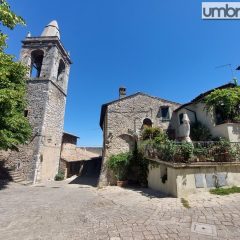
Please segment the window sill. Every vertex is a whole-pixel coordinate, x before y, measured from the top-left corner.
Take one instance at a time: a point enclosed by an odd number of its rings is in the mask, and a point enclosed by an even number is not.
[[[161,119],[162,122],[170,122],[170,119]]]

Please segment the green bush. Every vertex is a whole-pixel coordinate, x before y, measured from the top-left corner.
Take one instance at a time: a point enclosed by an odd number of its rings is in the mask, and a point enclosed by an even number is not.
[[[237,86],[233,88],[222,89],[218,89],[212,92],[203,99],[204,104],[205,102],[207,112],[211,112],[215,109],[217,109],[221,111],[223,120],[227,120],[234,121],[235,117],[239,116],[240,94],[240,87],[238,86]]]
[[[192,124],[191,123],[191,127],[190,136],[192,141],[210,141],[212,138],[212,136],[209,129],[206,126],[199,122],[197,122]]]
[[[219,162],[226,161],[231,161],[235,159],[236,157],[237,152],[236,149],[234,149],[229,141],[225,139],[221,138],[220,141],[216,142],[218,143],[212,146],[212,150],[214,153],[214,157],[216,161],[221,161]]]
[[[132,181],[133,180],[143,186],[147,186],[148,168],[148,161],[144,156],[143,152],[140,150],[141,148],[136,142],[135,147],[131,155],[129,163],[129,173],[128,171],[129,177]]]
[[[56,174],[55,179],[55,181],[60,181],[64,180],[64,173],[61,171],[60,171]]]
[[[193,152],[194,148],[192,144],[190,143],[182,143],[178,145],[176,145],[177,149],[176,147],[175,155],[178,154],[184,158],[185,161],[186,159],[186,161],[192,158],[193,156]]]
[[[127,152],[128,153],[122,153],[115,155],[110,156],[109,161],[108,159],[107,164],[108,168],[112,170],[117,179],[117,180],[121,181],[123,180],[127,180],[127,176],[129,164],[129,159],[130,161],[131,154]]]
[[[162,129],[158,127],[147,127],[145,128],[144,128],[141,134],[141,138],[142,140],[146,140],[150,139],[154,140],[154,139],[159,142],[160,141],[164,141],[167,137],[166,133],[164,133]]]
[[[233,121],[236,122],[240,122],[240,112],[238,115],[233,118]]]
[[[166,141],[159,144],[156,142],[155,141],[154,147],[156,148],[158,157],[162,160],[167,161],[172,161],[174,157],[176,149],[176,145],[173,141],[169,140],[166,140]]]
[[[208,148],[206,147],[201,146],[201,144],[197,144],[197,146],[196,144],[193,150],[193,155],[197,157],[200,160],[205,160],[205,161],[209,158],[208,154],[209,156],[208,152]]]

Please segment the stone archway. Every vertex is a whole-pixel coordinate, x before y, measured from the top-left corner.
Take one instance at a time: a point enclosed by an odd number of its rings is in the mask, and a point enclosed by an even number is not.
[[[135,140],[133,136],[128,134],[122,134],[118,136],[119,140],[119,146],[121,147],[122,151],[122,152],[126,152],[131,151],[134,149],[135,145]]]

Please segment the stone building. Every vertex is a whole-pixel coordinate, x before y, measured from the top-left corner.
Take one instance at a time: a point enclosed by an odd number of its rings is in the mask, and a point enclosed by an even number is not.
[[[59,169],[64,173],[65,178],[70,177],[74,175],[81,175],[82,170],[84,165],[86,161],[97,161],[101,160],[102,150],[102,148],[94,147],[77,147],[77,141],[78,137],[72,134],[65,132],[63,134],[62,141],[61,154],[60,165]]]
[[[26,180],[33,182],[33,183],[50,179],[53,179],[58,171],[63,130],[66,99],[69,74],[71,61],[69,55],[63,46],[60,40],[60,34],[57,22],[52,20],[45,28],[41,35],[37,37],[33,37],[29,34],[22,42],[22,47],[20,56],[20,60],[29,68],[27,84],[27,94],[28,106],[24,114],[29,120],[32,127],[32,137],[28,144],[19,147],[19,152],[9,152],[4,154],[7,167],[12,169],[17,172]]]
[[[175,130],[177,140],[181,140],[183,136],[183,129],[182,131],[183,124],[183,114],[187,114],[190,120],[191,124],[198,122],[202,123],[202,124],[208,128],[210,132],[213,137],[221,137],[226,139],[232,142],[240,142],[240,123],[236,121],[229,121],[229,119],[224,119],[224,113],[222,109],[216,109],[209,113],[205,109],[206,107],[202,100],[205,97],[211,93],[215,90],[219,89],[219,90],[236,87],[237,85],[233,83],[229,83],[218,87],[201,94],[188,103],[184,104],[174,111],[174,113],[171,122],[172,125]]]
[[[107,176],[107,170],[105,164],[110,155],[128,151],[133,149],[135,142],[135,137],[139,135],[144,125],[159,127],[168,132],[169,136],[174,139],[175,138],[175,134],[170,122],[173,111],[178,108],[181,104],[156,97],[153,97],[141,92],[128,96],[126,96],[126,88],[119,88],[119,99],[102,105],[100,120],[100,125],[103,131],[103,157],[101,174],[99,181],[99,185],[106,185],[110,182]]]

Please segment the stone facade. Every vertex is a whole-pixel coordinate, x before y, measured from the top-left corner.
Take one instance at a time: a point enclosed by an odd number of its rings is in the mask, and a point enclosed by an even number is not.
[[[218,122],[217,115],[215,111],[210,112],[210,113],[206,111],[206,105],[202,102],[203,98],[215,90],[213,89],[201,94],[194,99],[190,102],[183,105],[174,111],[173,116],[171,120],[171,123],[176,133],[176,138],[181,141],[183,137],[183,125],[180,120],[182,114],[187,114],[189,118],[191,123],[199,122],[208,128],[211,133],[213,137],[221,137],[226,139],[232,142],[240,142],[240,123],[234,122],[228,123],[230,122]],[[222,89],[233,88],[237,86],[232,83],[228,83],[228,84],[221,86],[215,89]]]
[[[77,141],[78,137],[69,133],[64,132],[63,134],[62,141],[61,154],[61,158],[59,168],[60,171],[64,173],[65,178],[69,177],[76,174],[80,174],[84,161],[94,160],[97,159],[101,158],[102,152],[102,148],[94,147],[77,147]]]
[[[149,188],[160,191],[166,194],[176,197],[187,197],[192,194],[200,192],[208,192],[211,188],[222,187],[227,187],[240,186],[240,165],[238,162],[224,163],[215,162],[201,163],[193,163],[189,164],[181,163],[172,163],[156,160],[151,160],[155,166],[149,165],[148,184]],[[163,181],[163,177],[167,178]]]
[[[58,27],[56,22],[51,22],[45,29],[46,31],[40,37],[28,37],[24,40],[20,56],[20,60],[29,68],[27,86],[27,95],[28,105],[26,110],[28,118],[32,127],[32,138],[28,144],[19,147],[19,152],[9,152],[8,157],[5,156],[6,166],[20,172],[26,180],[33,182],[45,181],[53,178],[58,171],[63,131],[66,97],[69,74],[70,66],[71,62],[68,54],[62,45],[58,36],[51,35],[51,32],[58,32]],[[46,32],[50,35],[45,35]]]
[[[171,116],[173,111],[180,106],[180,104],[159,98],[150,96],[143,93],[139,93],[126,97],[120,96],[119,100],[103,105],[102,108],[100,124],[103,130],[103,161],[99,185],[107,185],[109,181],[105,164],[110,155],[128,151],[133,149],[135,143],[134,138],[140,134],[142,128],[145,121],[151,122],[151,126],[159,127],[164,130],[171,132],[171,127],[170,122]],[[167,119],[162,116],[162,108],[168,108],[168,117]]]

